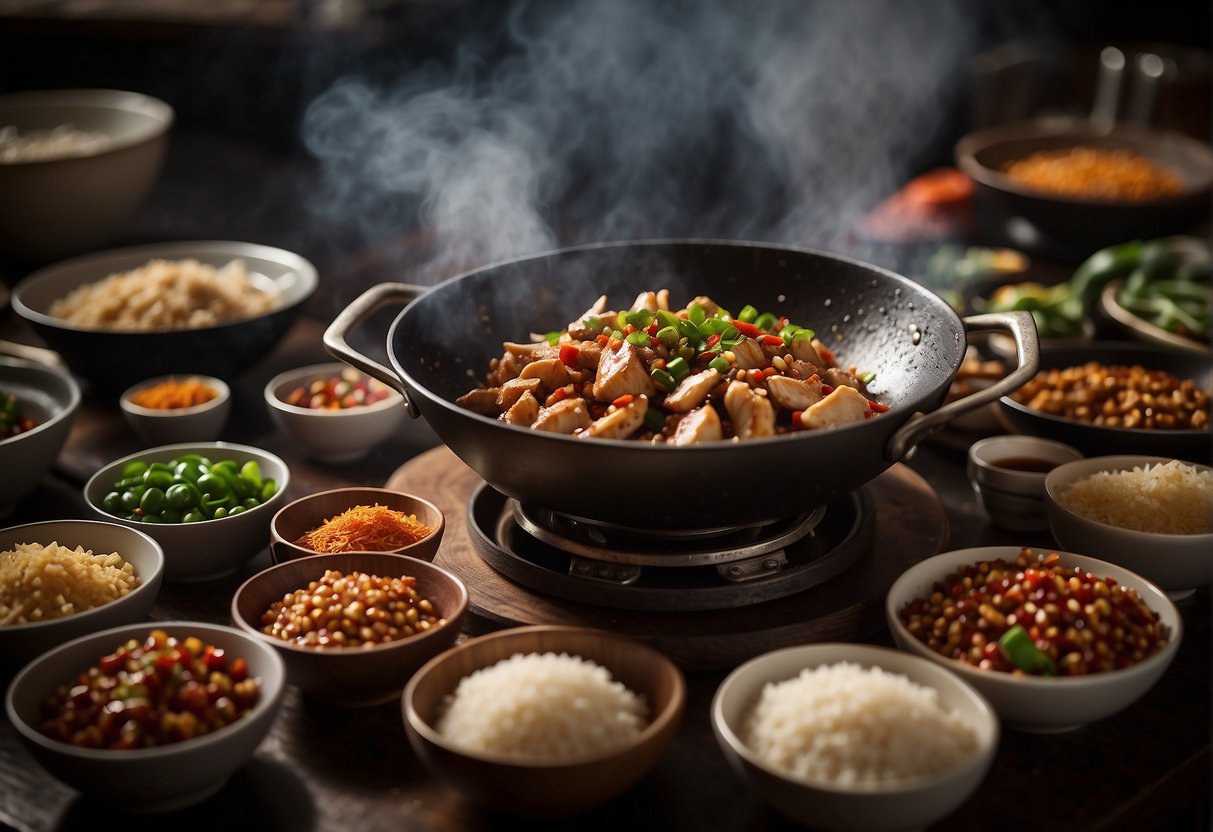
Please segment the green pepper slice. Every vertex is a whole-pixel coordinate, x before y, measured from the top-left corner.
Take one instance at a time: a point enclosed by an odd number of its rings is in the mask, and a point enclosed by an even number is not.
[[[998,642],[1002,652],[1015,667],[1028,673],[1050,676],[1056,676],[1056,668],[1052,658],[1036,646],[1023,626],[1017,624],[1005,632]]]

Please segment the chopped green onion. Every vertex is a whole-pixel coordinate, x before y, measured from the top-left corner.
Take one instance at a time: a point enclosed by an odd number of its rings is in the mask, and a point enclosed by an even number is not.
[[[646,309],[642,309],[626,313],[625,316],[626,323],[634,326],[638,329],[644,329],[651,325],[655,318],[655,314],[651,311]]]
[[[717,356],[710,361],[708,365],[711,368],[716,370],[722,374],[727,373],[731,365],[726,359],[720,356]]]
[[[760,315],[753,322],[755,326],[762,330],[770,332],[778,322],[778,317],[772,313],[767,312]]]
[[[805,328],[800,328],[792,335],[792,341],[793,343],[810,340],[815,337],[815,333],[813,330]]]
[[[646,428],[655,432],[659,432],[664,428],[665,418],[661,410],[655,407],[651,407],[645,412],[644,419],[644,424]]]
[[[757,318],[759,314],[756,308],[751,305],[747,304],[740,311],[736,319],[746,323],[753,323]]]
[[[702,339],[698,326],[689,320],[683,319],[678,319],[677,328],[680,336],[688,339],[688,341],[697,342]]]
[[[586,328],[594,330],[600,330],[603,326],[602,320],[596,316],[588,316],[582,320],[582,323]]]
[[[657,331],[656,337],[661,341],[668,346],[673,346],[677,344],[680,336],[676,327],[671,326],[667,326]]]
[[[671,391],[678,385],[672,374],[665,370],[660,368],[655,368],[651,370],[650,375],[655,383],[667,391]]]
[[[690,373],[690,369],[686,360],[681,357],[676,357],[668,361],[665,369],[676,381],[680,381]]]
[[[877,375],[875,371],[869,371],[864,373],[859,377],[860,381],[866,384],[869,383],[875,379]]]
[[[657,320],[661,328],[669,327],[673,327],[677,328],[679,319],[676,315],[666,310],[659,310],[656,314]]]
[[[706,313],[700,304],[696,303],[692,303],[688,309],[688,316],[690,321],[697,326],[703,323],[706,319]]]
[[[562,333],[558,331],[552,331],[545,334],[544,337],[548,344],[553,345],[553,346],[558,344]]]
[[[640,330],[626,335],[626,341],[636,346],[650,346],[651,342],[651,336],[645,331]]]

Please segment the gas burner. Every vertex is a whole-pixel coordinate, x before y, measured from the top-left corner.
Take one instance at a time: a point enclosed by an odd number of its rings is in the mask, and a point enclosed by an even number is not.
[[[830,580],[869,552],[875,527],[871,498],[866,488],[802,515],[759,527],[664,536],[656,540],[639,539],[632,531],[592,524],[545,510],[523,506],[482,482],[474,491],[468,503],[468,532],[479,556],[499,573],[528,588],[560,598],[619,609],[663,611],[696,611],[750,606],[795,594]]]
[[[508,502],[511,517],[523,530],[542,542],[575,556],[593,561],[665,568],[722,564],[772,555],[812,533],[825,514],[825,506],[791,519],[760,526],[727,529],[697,530],[684,533],[672,532],[644,536],[637,530],[599,524],[588,524],[579,519],[544,509],[530,508],[511,498]],[[502,522],[509,522],[509,517],[503,516]],[[499,527],[498,540],[504,534]]]

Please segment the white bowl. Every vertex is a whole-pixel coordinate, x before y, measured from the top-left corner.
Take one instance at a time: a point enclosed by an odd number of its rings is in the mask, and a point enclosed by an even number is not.
[[[977,668],[940,655],[912,635],[901,621],[899,611],[912,601],[930,595],[936,584],[963,566],[999,559],[1014,561],[1023,547],[996,546],[956,550],[931,557],[907,569],[892,585],[886,597],[886,621],[899,648],[925,658],[951,671],[985,695],[1008,726],[1029,732],[1048,733],[1067,731],[1111,716],[1129,706],[1153,686],[1173,660],[1182,637],[1182,620],[1176,607],[1162,590],[1126,568],[1092,558],[1060,551],[1062,565],[1078,567],[1136,590],[1146,605],[1158,615],[1171,634],[1167,645],[1160,652],[1130,667],[1110,672],[1070,677],[1023,676]]]
[[[0,441],[0,469],[6,472],[0,479],[0,515],[8,513],[12,507],[35,490],[62,450],[81,402],[81,390],[73,378],[67,373],[40,363],[0,355],[0,394],[15,395],[22,412],[32,416],[38,424],[31,430]]]
[[[268,546],[270,520],[285,500],[290,480],[289,468],[282,459],[266,451],[249,446],[224,442],[184,443],[154,447],[118,459],[103,467],[88,480],[83,490],[85,499],[95,516],[106,521],[121,523],[143,531],[160,543],[165,553],[165,579],[172,581],[202,581],[232,573]],[[197,453],[216,461],[228,457],[240,463],[249,460],[258,461],[264,478],[275,479],[278,487],[273,497],[256,507],[232,516],[195,523],[147,523],[129,520],[109,514],[101,507],[105,495],[112,490],[126,464],[136,460],[147,462],[167,462],[186,453]]]
[[[1002,528],[1015,531],[1041,530],[1048,527],[1045,505],[1045,470],[1018,470],[1008,466],[1006,462],[1016,460],[1033,460],[1052,467],[1083,457],[1077,449],[1056,441],[1021,435],[1006,435],[985,438],[970,445],[967,461],[967,473],[975,494],[994,524]]]
[[[53,542],[71,549],[80,546],[97,554],[118,553],[132,568],[140,583],[125,595],[100,606],[63,617],[25,624],[0,625],[0,656],[4,656],[3,665],[18,666],[70,639],[111,627],[143,620],[152,608],[160,589],[164,570],[164,555],[161,546],[147,534],[117,523],[85,520],[61,520],[26,524],[0,530],[0,551],[11,551],[21,544],[41,544],[45,546]]]
[[[1161,587],[1176,599],[1189,595],[1197,587],[1209,585],[1213,580],[1213,532],[1187,535],[1142,532],[1101,523],[1082,516],[1058,502],[1059,493],[1076,481],[1099,471],[1118,471],[1169,462],[1169,457],[1125,455],[1094,457],[1063,465],[1053,470],[1046,479],[1047,512],[1050,526],[1058,545],[1068,550],[1090,555],[1129,569]],[[1213,470],[1208,466],[1193,462],[1184,463],[1203,471]]]
[[[328,463],[348,463],[363,458],[377,445],[390,437],[403,426],[406,413],[400,393],[341,362],[334,362],[304,367],[284,372],[271,379],[264,388],[264,397],[273,423],[286,435],[307,449],[314,458]],[[315,409],[288,404],[285,399],[295,389],[318,379],[327,379],[343,373],[351,374],[387,392],[387,397],[373,404],[341,409]]]
[[[222,379],[195,374],[175,374],[153,378],[130,387],[120,395],[119,404],[125,420],[137,436],[147,444],[154,445],[198,441],[213,441],[219,438],[230,414],[231,394],[229,386]],[[148,408],[135,403],[132,398],[141,391],[167,381],[186,381],[194,378],[217,392],[217,396],[203,403],[185,408]]]
[[[69,642],[31,662],[13,680],[6,694],[7,718],[37,761],[58,779],[74,789],[125,812],[165,812],[195,804],[218,791],[249,758],[268,733],[280,708],[285,685],[285,664],[271,647],[232,627],[185,621],[137,623],[90,634]],[[143,639],[155,628],[182,639],[190,634],[224,649],[229,658],[243,657],[248,664],[251,676],[260,679],[261,698],[251,711],[232,724],[202,737],[152,748],[121,751],[81,748],[46,737],[37,730],[42,704],[60,684],[69,683],[77,673],[85,670],[130,638]]]
[[[0,126],[16,126],[20,135],[67,126],[77,130],[104,134],[109,141],[84,155],[0,163],[0,234],[0,251],[10,258],[27,262],[44,262],[85,251],[105,242],[135,212],[153,186],[161,167],[175,113],[167,103],[144,94],[102,89],[23,91],[0,96]]]
[[[779,812],[797,821],[821,829],[842,830],[851,829],[896,830],[922,828],[946,816],[966,801],[984,778],[994,758],[999,738],[999,723],[991,706],[982,695],[956,676],[928,661],[887,648],[854,644],[835,643],[790,647],[760,655],[732,671],[717,689],[711,705],[711,722],[719,745],[736,772]],[[770,766],[742,741],[740,734],[744,720],[766,684],[795,678],[801,670],[844,661],[900,674],[915,683],[935,689],[944,708],[959,714],[976,730],[979,747],[974,755],[943,772],[879,786],[845,786],[826,782],[800,780]]]

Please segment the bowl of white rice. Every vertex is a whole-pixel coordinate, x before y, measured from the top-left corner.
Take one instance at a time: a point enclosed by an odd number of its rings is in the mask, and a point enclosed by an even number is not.
[[[136,92],[104,89],[28,90],[0,95],[0,194],[0,256],[29,264],[43,263],[87,251],[111,238],[143,203],[158,178],[175,116],[172,107],[164,101]]]
[[[974,688],[927,660],[883,647],[840,643],[827,643],[786,648],[763,654],[737,667],[719,686],[711,704],[711,719],[717,741],[734,770],[782,815],[816,828],[890,830],[922,828],[950,814],[968,799],[984,778],[994,758],[999,738],[999,721],[990,703]]]
[[[1197,587],[1213,584],[1213,468],[1199,463],[1158,456],[1124,455],[1095,457],[1064,464],[1050,471],[1045,483],[1048,515],[1053,534],[1060,547],[1123,566],[1161,587],[1175,599],[1186,597]]]
[[[515,628],[475,638],[436,657],[415,673],[403,692],[402,712],[410,743],[428,769],[476,803],[495,810],[533,818],[570,818],[617,798],[645,776],[658,761],[678,728],[685,702],[685,679],[675,664],[663,654],[632,639],[609,632],[587,628],[543,625]]]
[[[83,520],[63,520],[25,524],[0,530],[0,658],[0,664],[14,669],[64,642],[95,631],[144,620],[157,597],[163,577],[164,553],[158,542],[142,532],[117,523]]]

